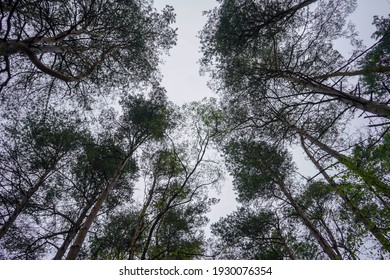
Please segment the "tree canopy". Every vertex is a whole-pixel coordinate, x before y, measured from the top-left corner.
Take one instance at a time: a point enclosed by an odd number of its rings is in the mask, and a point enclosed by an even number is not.
[[[221,0],[218,7],[206,13],[208,20],[200,34],[203,56],[201,60],[202,72],[211,75],[210,85],[220,97],[219,108],[211,108],[217,118],[213,119],[213,126],[224,137],[217,139],[221,151],[226,157],[227,166],[233,177],[233,183],[240,201],[251,204],[255,216],[257,209],[261,213],[264,206],[278,199],[290,205],[290,210],[281,201],[274,211],[279,219],[296,225],[299,220],[323,257],[332,259],[349,258],[359,258],[359,247],[373,239],[378,246],[377,256],[382,257],[389,252],[388,226],[382,222],[388,221],[388,172],[384,170],[379,157],[375,170],[362,166],[365,158],[370,157],[387,142],[389,110],[387,78],[390,69],[387,61],[388,19],[375,17],[374,24],[377,30],[374,35],[375,43],[367,48],[359,39],[354,26],[346,20],[356,7],[356,1],[303,1],[253,1]],[[288,165],[284,168],[290,157],[286,149],[300,149],[320,172],[312,177]],[[224,246],[222,252],[236,252],[237,259],[243,256],[233,242],[229,243],[228,237],[217,231],[219,249]],[[336,40],[349,41],[350,57],[344,57],[336,48]],[[281,255],[289,259],[297,248],[291,239],[288,249],[279,244]],[[323,176],[327,183],[313,183],[318,175]],[[351,229],[352,235],[347,238],[343,232],[343,227]],[[360,129],[351,128],[351,121],[360,122]],[[380,218],[374,217],[369,209],[378,209]],[[222,219],[215,227],[222,229],[225,223]],[[239,233],[242,227],[238,223],[233,229]],[[242,232],[242,237],[253,238],[249,233]],[[292,214],[300,219],[292,220],[288,216]],[[327,213],[337,213],[330,219]],[[317,189],[318,196],[313,194],[312,189]],[[328,206],[340,205],[337,209]]]
[[[199,34],[201,46],[200,73],[209,75],[209,86],[218,95],[177,106],[161,83],[160,65],[170,49],[176,44],[175,11],[170,5],[157,12],[152,0],[40,0],[8,0],[0,3],[0,259],[66,259],[129,260],[260,259],[293,260],[390,259],[390,172],[389,17],[374,16],[373,44],[365,46],[353,24],[347,21],[357,6],[358,0],[220,0],[214,9],[204,13],[206,24]],[[209,226],[210,212],[219,201],[216,195],[224,196],[228,187],[235,192],[237,205]],[[349,55],[337,47],[340,41],[348,45]]]
[[[107,87],[120,88],[156,80],[156,75],[161,54],[166,52],[175,44],[176,32],[170,25],[175,21],[175,14],[172,7],[167,6],[160,14],[152,5],[152,1],[119,1],[97,0],[57,1],[9,1],[1,4],[1,28],[0,35],[2,39],[0,45],[1,71],[1,94],[6,95],[20,83],[27,83],[29,88],[37,94],[37,89],[45,83],[52,86],[47,86],[41,94],[47,94],[55,85],[65,91],[73,87],[78,95],[84,94],[93,83],[92,91],[97,91]],[[86,94],[92,94],[89,90]]]

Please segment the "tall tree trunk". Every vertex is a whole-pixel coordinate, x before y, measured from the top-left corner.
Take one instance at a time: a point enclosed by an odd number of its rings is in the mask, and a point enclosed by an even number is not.
[[[301,85],[306,87],[309,89],[321,94],[329,96],[338,98],[342,102],[346,104],[354,107],[363,111],[369,112],[377,116],[386,118],[390,118],[390,106],[356,96],[350,94],[333,88],[311,79],[310,78],[300,77],[295,74],[285,73],[281,75],[289,81],[295,84]]]
[[[338,243],[333,233],[327,224],[324,220],[323,218],[320,218],[319,222],[325,230],[330,241],[331,241],[333,250],[339,255],[341,256],[341,254],[338,248]]]
[[[157,179],[155,176],[153,180],[152,186],[148,193],[148,197],[140,213],[136,224],[134,233],[131,239],[129,258],[130,259],[134,259],[136,246],[137,241],[141,232],[142,226],[144,222],[144,218],[147,210],[152,201],[155,188],[157,184]]]
[[[278,184],[281,190],[290,203],[297,213],[305,225],[307,227],[314,237],[318,242],[321,247],[328,256],[330,259],[335,260],[340,259],[343,257],[342,256],[336,253],[328,242],[322,235],[314,224],[309,219],[304,211],[295,200],[290,193],[283,182],[279,182]]]
[[[319,163],[309,151],[304,143],[304,139],[301,137],[301,143],[304,150],[307,155],[312,162],[330,185],[345,203],[354,214],[356,216],[357,220],[362,222],[367,230],[380,242],[383,248],[389,252],[390,252],[390,242],[380,228],[377,227],[375,223],[360,210],[349,198],[340,185],[337,184],[327,173],[322,167]]]
[[[16,206],[14,210],[0,230],[0,240],[1,240],[13,224],[22,211],[26,206],[28,202],[31,198],[38,190],[42,185],[44,182],[48,177],[51,170],[52,169],[49,169],[44,172],[44,174],[40,176],[38,180],[34,185],[34,186],[30,188],[20,200],[18,204]]]
[[[81,213],[77,219],[76,222],[74,222],[69,230],[65,239],[61,246],[57,251],[56,255],[54,256],[53,260],[60,260],[64,257],[65,253],[72,241],[76,235],[81,226],[83,221],[87,215],[88,212],[95,202],[97,200],[91,200],[83,209]]]
[[[187,177],[187,178],[176,193],[170,198],[165,207],[155,218],[153,223],[149,231],[149,233],[147,239],[145,243],[141,257],[141,261],[146,259],[146,255],[151,243],[153,234],[155,230],[155,229],[161,220],[169,210],[173,208],[172,204],[176,198],[180,193],[186,184],[187,181],[189,177]]]
[[[375,67],[362,69],[353,71],[345,72],[335,72],[319,76],[315,77],[315,79],[324,79],[332,77],[337,77],[354,76],[358,76],[376,73],[385,73],[390,72],[390,66],[377,66]]]
[[[283,246],[288,255],[291,260],[296,260],[296,258],[290,247],[288,245],[285,240],[281,241],[283,242]]]
[[[26,55],[31,62],[36,67],[44,73],[61,80],[67,82],[76,82],[81,80],[89,76],[94,72],[97,67],[101,65],[111,51],[116,48],[120,48],[120,45],[114,45],[109,48],[101,53],[98,59],[93,62],[90,67],[83,72],[76,75],[70,75],[66,73],[63,73],[47,66],[38,56],[37,53],[55,53],[59,54],[64,53],[70,53],[80,51],[85,51],[88,49],[70,49],[67,47],[45,46],[39,47],[33,47],[29,46],[26,42],[20,41],[15,41],[1,42],[0,40],[0,55],[7,56],[18,53]]]
[[[279,233],[280,237],[283,244],[284,249],[287,254],[291,260],[296,260],[296,257],[294,253],[290,247],[289,247],[286,239],[280,231]]]
[[[70,248],[66,258],[68,260],[72,260],[76,259],[80,251],[84,241],[91,226],[102,206],[105,201],[117,182],[124,168],[131,157],[132,153],[129,153],[120,163],[117,167],[116,171],[104,190],[101,192],[89,214],[85,220],[78,233],[71,247]]]
[[[291,126],[291,129],[298,133],[302,137],[310,141],[316,146],[337,160],[341,163],[347,168],[362,179],[367,186],[370,190],[378,199],[382,203],[385,208],[389,209],[388,203],[383,199],[379,193],[383,193],[386,197],[390,197],[390,186],[384,183],[378,178],[373,178],[372,174],[368,174],[364,169],[358,167],[356,163],[350,158],[338,152],[327,145],[323,143],[305,131],[294,126]]]

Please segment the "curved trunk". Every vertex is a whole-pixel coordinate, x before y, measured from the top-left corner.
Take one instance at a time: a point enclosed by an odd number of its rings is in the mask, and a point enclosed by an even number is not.
[[[134,259],[136,246],[137,241],[141,232],[142,226],[144,222],[144,218],[147,210],[152,201],[154,190],[157,184],[157,178],[155,177],[152,184],[152,188],[150,190],[148,194],[148,198],[142,209],[138,218],[137,223],[135,227],[135,231],[131,239],[129,258],[130,259]]]
[[[318,1],[319,0],[306,0],[301,3],[297,4],[294,6],[284,11],[278,13],[269,19],[268,19],[263,23],[256,27],[259,30],[263,28],[267,28],[270,25],[282,20],[287,17],[290,18],[294,16],[299,10],[304,8]]]
[[[87,69],[83,72],[77,75],[73,75],[61,72],[47,66],[38,58],[37,53],[55,53],[60,54],[71,53],[75,53],[88,50],[87,48],[71,49],[69,47],[47,46],[30,46],[27,41],[15,41],[1,42],[0,40],[0,55],[5,56],[13,55],[18,53],[26,55],[31,62],[37,68],[44,73],[61,80],[65,82],[76,82],[81,80],[89,76],[94,72],[96,68],[100,66],[106,58],[109,53],[114,49],[121,47],[118,45],[114,45],[109,48],[101,53],[98,59],[91,61]]]
[[[296,257],[292,250],[288,245],[287,241],[284,236],[280,232],[280,237],[282,241],[284,249],[287,254],[291,260],[296,260]]]
[[[390,72],[390,66],[378,66],[376,67],[363,69],[352,71],[346,72],[348,71],[342,72],[335,72],[319,76],[315,77],[315,79],[324,79],[334,77],[338,77],[357,76],[366,75],[376,73],[385,73]]]

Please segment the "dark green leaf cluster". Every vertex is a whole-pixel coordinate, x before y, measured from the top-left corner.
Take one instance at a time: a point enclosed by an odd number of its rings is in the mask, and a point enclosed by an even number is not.
[[[289,154],[285,151],[280,151],[275,147],[269,146],[266,142],[244,141],[233,141],[226,146],[225,151],[228,168],[234,178],[234,185],[238,193],[239,201],[249,201],[259,197],[267,196],[271,198],[276,184],[285,180],[293,168],[289,159]]]
[[[14,80],[20,83],[25,83],[35,91],[45,95],[52,92],[54,88],[59,87],[65,94],[76,94],[77,97],[94,95],[98,92],[108,92],[113,89],[124,88],[131,86],[158,81],[158,65],[162,54],[167,52],[176,42],[176,30],[170,26],[175,20],[175,14],[172,7],[168,6],[159,13],[154,9],[152,1],[113,1],[109,0],[45,1],[10,1],[6,4],[1,3],[1,17],[4,22],[1,26],[0,33],[3,41],[0,45],[1,69],[1,90],[3,94],[11,93],[13,88],[17,93],[18,85],[9,82]],[[66,85],[59,81],[64,81]]]
[[[388,231],[388,160],[385,145],[390,112],[387,81],[388,69],[388,18],[375,19],[377,43],[366,49],[357,38],[357,32],[347,19],[356,7],[356,1],[301,0],[293,1],[275,0],[271,1],[221,0],[219,6],[207,13],[208,20],[200,35],[203,55],[201,62],[203,72],[209,73],[211,77],[210,85],[220,96],[220,109],[224,116],[218,125],[225,139],[219,139],[228,169],[233,177],[234,187],[238,194],[238,200],[255,209],[269,207],[280,221],[280,228],[287,238],[283,250],[289,258],[306,258],[299,254],[301,248],[308,248],[306,257],[338,259],[342,258],[355,259],[365,254],[363,243],[375,244],[371,252],[378,257],[389,252],[390,246]],[[300,147],[319,173],[307,178],[305,167],[298,173],[291,164],[291,159],[284,150],[288,148],[296,149]],[[223,232],[219,232],[217,242],[223,249],[230,250],[230,258],[239,257],[240,249],[224,240]],[[352,54],[349,58],[343,57],[335,47],[338,39],[350,42]],[[368,124],[355,129],[356,122]],[[321,174],[326,182],[317,179]],[[364,134],[359,141],[358,133]]]
[[[241,207],[231,214],[224,218],[222,218],[216,223],[212,225],[212,233],[220,238],[220,243],[216,250],[222,250],[222,258],[233,259],[269,259],[273,260],[282,259],[285,257],[283,246],[283,238],[280,234],[277,218],[273,212],[265,209],[261,209],[254,211],[252,209]],[[229,248],[235,248],[230,253]]]
[[[373,39],[379,40],[377,44],[366,54],[364,58],[360,63],[363,69],[367,69],[368,73],[364,75],[362,79],[364,83],[368,88],[368,92],[380,95],[384,95],[389,93],[390,81],[390,76],[388,72],[384,71],[381,73],[370,73],[372,69],[378,68],[389,67],[390,65],[390,18],[380,18],[376,16],[373,23],[376,26],[377,30],[373,35]]]

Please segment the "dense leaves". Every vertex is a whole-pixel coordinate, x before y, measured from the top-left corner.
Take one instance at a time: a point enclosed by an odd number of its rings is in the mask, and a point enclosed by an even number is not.
[[[221,112],[224,117],[213,120],[212,125],[224,137],[218,139],[240,201],[250,205],[254,216],[265,205],[273,210],[283,225],[297,229],[306,228],[306,236],[294,231],[288,233],[289,251],[285,247],[283,257],[314,258],[313,254],[297,254],[299,246],[293,244],[307,238],[314,247],[316,258],[351,259],[375,255],[380,258],[389,253],[388,214],[388,171],[385,145],[388,132],[389,105],[387,79],[388,71],[388,19],[376,17],[374,21],[377,30],[373,37],[378,41],[367,49],[358,38],[353,25],[346,20],[356,7],[356,1],[287,1],[279,0],[271,1],[221,0],[218,7],[206,13],[208,20],[200,35],[203,55],[201,62],[203,72],[211,74],[210,86],[221,96],[219,108],[210,109],[211,113]],[[228,258],[245,258],[237,245],[225,238],[241,230],[238,216],[231,215],[228,220],[235,227],[228,233],[216,232],[219,241],[218,246]],[[285,152],[288,147],[297,150],[298,144],[319,173],[315,175],[307,175],[306,168],[298,171],[291,164],[290,156]],[[350,43],[351,57],[345,57],[336,49],[336,42],[341,39]],[[242,236],[248,237],[251,245],[256,246],[248,232],[241,232]],[[314,180],[320,173],[327,182]],[[366,243],[374,244],[367,252],[364,248]],[[352,121],[360,126],[358,130],[352,126]],[[215,226],[223,229],[223,220]],[[377,153],[377,149],[382,151],[381,156]]]
[[[356,7],[356,0],[219,0],[217,8],[205,13],[208,22],[200,33],[202,48],[201,71],[210,74],[210,86],[220,96],[179,106],[168,100],[165,89],[160,85],[159,65],[162,56],[175,44],[176,30],[171,27],[175,20],[174,9],[168,6],[159,13],[153,7],[153,1],[96,0],[52,1],[1,1],[0,9],[0,259],[121,259],[138,260],[213,259],[332,259],[390,258],[389,173],[390,169],[388,120],[390,115],[388,91],[389,55],[389,18],[374,17],[376,43],[368,47],[363,46],[353,25],[346,20]],[[204,231],[209,221],[208,213],[219,200],[211,196],[210,189],[224,194],[223,173],[224,166],[232,179],[232,187],[237,196],[237,208],[211,225],[210,235]],[[349,43],[350,57],[343,56],[336,47],[339,40]],[[294,161],[300,153],[307,157],[302,168]]]
[[[168,26],[176,19],[172,7],[167,7],[160,15],[152,6],[152,1],[117,1],[95,0],[79,0],[77,1],[9,1],[1,4],[1,19],[3,23],[1,29],[2,41],[0,47],[0,52],[2,60],[2,83],[1,90],[14,77],[24,70],[24,76],[33,75],[34,79],[42,77],[41,73],[69,83],[83,81],[90,81],[102,87],[106,84],[116,86],[145,81],[156,71],[160,53],[170,48],[175,40],[175,31]]]

